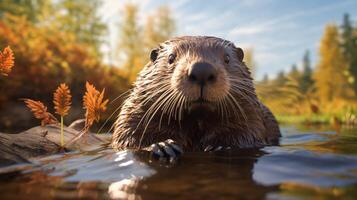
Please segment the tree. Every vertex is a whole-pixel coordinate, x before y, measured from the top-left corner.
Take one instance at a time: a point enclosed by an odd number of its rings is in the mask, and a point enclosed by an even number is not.
[[[262,82],[262,84],[267,84],[269,82],[269,78],[268,74],[264,74]]]
[[[80,43],[83,43],[93,48],[89,49],[89,50],[94,52],[97,56],[100,56],[100,46],[103,41],[102,35],[106,32],[107,28],[105,24],[101,20],[97,12],[100,4],[100,0],[93,0],[89,1],[85,0],[59,0],[55,5],[57,11],[56,14],[56,18],[53,22],[58,30],[67,32],[72,33],[76,36],[76,40]]]
[[[342,30],[342,36],[341,34],[342,40],[342,51],[347,63],[348,71],[347,75],[350,76],[348,80],[355,92],[356,95],[357,93],[357,35],[353,33],[355,31],[349,18],[349,14],[345,14],[343,19]]]
[[[303,71],[301,76],[300,85],[302,93],[306,93],[307,91],[313,87],[314,82],[312,76],[312,71],[310,57],[310,52],[307,50],[304,55],[303,58]]]
[[[316,72],[314,75],[316,81],[317,91],[320,99],[325,102],[329,102],[336,98],[342,97],[344,94],[344,89],[346,85],[346,78],[344,72],[347,70],[347,66],[340,45],[338,30],[335,24],[331,24],[326,26],[323,37],[320,43],[320,49],[319,55],[320,57]]]
[[[287,81],[287,77],[285,75],[284,71],[280,71],[280,73],[279,71],[275,80],[274,79],[275,87],[279,88],[277,87],[281,87],[284,86]]]
[[[120,38],[118,47],[119,53],[118,51],[119,55],[124,59],[123,67],[127,72],[127,79],[133,80],[136,75],[135,71],[143,66],[143,50],[142,45],[143,41],[142,32],[137,22],[138,8],[135,4],[127,3],[124,7],[124,13],[123,20],[120,26]]]
[[[253,51],[254,52],[252,48],[249,48],[245,50],[244,55],[244,61],[247,66],[250,70],[252,77],[255,78],[256,68],[256,64],[254,60],[254,55]]]
[[[26,0],[4,0],[0,1],[0,18],[4,18],[5,14],[9,14],[18,16],[22,16],[26,17],[26,19],[34,23],[39,23],[46,17],[49,12],[50,14],[49,10],[51,7],[51,0],[30,0],[32,1]]]
[[[173,17],[171,17],[170,10],[167,6],[160,6],[153,15],[148,16],[146,22],[144,30],[145,46],[145,50],[146,55],[148,55],[152,49],[158,46],[158,44],[163,42],[171,38],[173,35],[176,29],[175,24]],[[149,58],[149,55],[145,57]]]
[[[152,33],[153,34],[149,34],[149,40],[153,41],[151,45],[157,45],[159,43],[163,42],[168,39],[172,37],[176,29],[175,24],[175,22],[171,14],[169,7],[165,6],[161,6],[156,10],[155,14],[149,17],[145,29],[149,31],[150,33],[150,28]],[[151,46],[151,49],[153,47],[155,46]],[[151,25],[150,23],[151,20]]]
[[[296,64],[293,64],[291,67],[291,69],[289,73],[288,72],[288,77],[298,80],[300,79],[301,75],[301,74],[298,69]]]
[[[124,69],[127,70],[128,78],[133,81],[136,76],[137,72],[139,72],[144,65],[149,59],[149,54],[151,50],[159,44],[167,40],[172,37],[175,31],[175,22],[171,15],[170,9],[166,6],[159,7],[154,14],[148,17],[144,28],[140,27],[137,21],[137,17],[138,7],[133,4],[126,4],[124,8],[124,17],[120,27],[120,39],[118,47],[119,55],[125,60],[123,64]]]

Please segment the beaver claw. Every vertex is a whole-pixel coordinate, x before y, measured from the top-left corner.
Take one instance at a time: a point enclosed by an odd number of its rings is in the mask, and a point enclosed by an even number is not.
[[[215,147],[210,145],[208,145],[204,150],[204,152],[212,152],[224,150],[228,150],[232,148],[230,147],[216,146]]]
[[[174,159],[180,156],[183,152],[182,148],[177,145],[173,140],[170,139],[166,140],[167,141],[156,143],[151,145],[148,150],[152,153],[152,156],[160,158],[163,158]]]

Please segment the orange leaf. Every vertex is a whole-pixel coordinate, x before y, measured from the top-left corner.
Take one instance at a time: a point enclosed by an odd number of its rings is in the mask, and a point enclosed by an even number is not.
[[[57,121],[53,116],[53,115],[48,112],[47,111],[47,107],[40,101],[36,101],[29,99],[24,99],[24,101],[27,107],[30,108],[31,112],[34,114],[35,118],[40,119],[41,121],[41,125],[43,126],[47,124],[52,124],[57,122]]]
[[[90,127],[93,123],[95,121],[99,122],[101,113],[106,111],[106,106],[109,101],[108,99],[107,99],[103,101],[104,97],[105,89],[104,89],[100,92],[91,84],[87,82],[86,83],[86,90],[85,94],[83,98],[83,105],[86,110],[86,125]]]

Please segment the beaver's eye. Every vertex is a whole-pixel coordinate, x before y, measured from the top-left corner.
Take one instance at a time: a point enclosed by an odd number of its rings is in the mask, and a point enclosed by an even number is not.
[[[174,54],[170,54],[168,58],[168,63],[171,64],[175,61],[176,55]]]
[[[227,65],[229,63],[230,59],[229,55],[225,55],[224,57],[224,61]]]

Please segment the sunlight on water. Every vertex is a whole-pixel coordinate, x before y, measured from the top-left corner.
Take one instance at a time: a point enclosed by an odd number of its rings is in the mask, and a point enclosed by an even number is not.
[[[96,199],[108,198],[121,199],[160,199],[175,198],[190,199],[195,198],[234,199],[239,198],[264,199],[313,199],[317,197],[322,198],[353,198],[357,193],[357,151],[355,129],[349,129],[338,133],[326,130],[312,131],[308,129],[302,130],[291,127],[282,128],[281,146],[266,147],[261,149],[245,149],[232,151],[209,153],[186,153],[179,162],[169,165],[155,161],[150,161],[146,153],[129,151],[115,152],[109,149],[100,149],[96,151],[82,153],[78,152],[56,155],[34,160],[32,164],[16,165],[0,169],[0,192],[2,199],[35,196],[42,198],[60,198],[69,199],[73,198]]]

